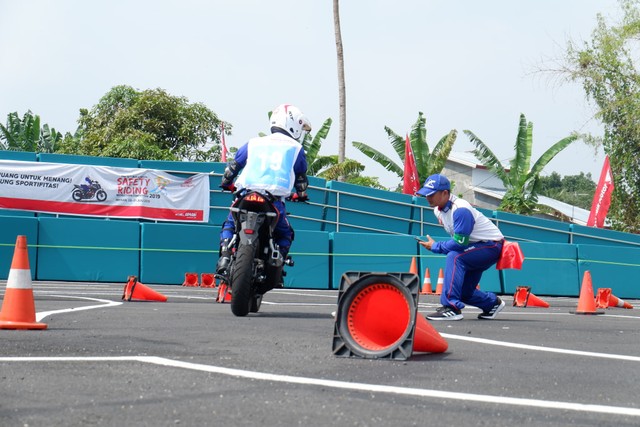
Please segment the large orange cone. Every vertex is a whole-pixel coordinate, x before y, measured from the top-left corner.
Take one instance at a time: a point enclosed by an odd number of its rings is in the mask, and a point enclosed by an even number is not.
[[[122,299],[126,301],[138,300],[139,301],[151,301],[166,302],[168,297],[146,286],[138,281],[136,276],[128,276],[128,283],[125,285],[124,292]]]
[[[334,328],[333,354],[340,357],[386,358],[404,360],[410,357],[414,351],[421,352],[441,353],[447,350],[448,344],[417,310],[417,300],[419,289],[419,276],[409,273],[386,273],[346,272],[342,277]]]
[[[612,294],[610,294],[608,307],[619,307],[627,309],[633,309],[633,306],[629,303],[619,298]]]
[[[429,269],[427,268],[426,268],[423,282],[423,286],[420,293],[424,295],[431,294],[433,293]]]
[[[440,268],[436,286],[435,295],[441,295],[444,281],[443,270],[441,269]]]
[[[35,308],[27,246],[26,236],[20,234],[17,238],[10,271],[8,277],[2,308],[0,312],[0,329],[41,330],[47,328],[47,324],[36,322],[35,313]]]
[[[188,273],[185,273],[185,278],[183,283],[182,286],[191,287],[197,287],[199,286],[197,273],[190,272],[186,272]]]
[[[201,276],[201,287],[206,288],[215,288],[216,286],[215,278],[214,273],[202,273]]]
[[[417,275],[418,274],[416,257],[412,257],[410,268],[409,272]]]
[[[584,272],[582,284],[580,294],[576,311],[570,313],[577,314],[593,315],[600,314],[604,313],[596,311],[596,307],[590,271],[588,270]]]
[[[513,305],[520,307],[540,307],[547,308],[550,306],[548,302],[544,301],[532,293],[531,292],[531,287],[527,286],[518,286],[514,295]]]

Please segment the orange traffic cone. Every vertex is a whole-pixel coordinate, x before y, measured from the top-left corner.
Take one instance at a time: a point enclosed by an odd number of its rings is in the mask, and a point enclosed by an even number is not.
[[[518,286],[514,295],[514,299],[513,306],[526,307],[540,307],[547,308],[549,307],[549,303],[541,299],[532,293],[531,292],[531,287],[527,286]]]
[[[182,285],[182,286],[193,287],[197,287],[199,286],[197,273],[194,273],[189,272],[185,273],[185,279]]]
[[[584,272],[582,284],[580,294],[576,311],[570,313],[577,314],[603,314],[603,312],[597,312],[596,307],[590,271],[588,270]]]
[[[607,308],[609,307],[611,292],[611,288],[598,288],[597,290],[595,302],[597,308]]]
[[[417,275],[418,274],[416,257],[412,257],[410,268],[409,272]]]
[[[428,268],[426,268],[423,282],[423,286],[421,291],[420,294],[426,295],[428,294],[433,294],[431,282],[430,273]]]
[[[633,306],[629,303],[625,301],[620,299],[614,295],[610,294],[608,307],[619,307],[627,309],[633,309]]]
[[[448,347],[448,343],[430,323],[426,319],[422,314],[418,313],[416,315],[416,321],[413,350],[419,352],[423,352],[442,353],[447,351]]]
[[[5,294],[0,315],[0,329],[18,329],[22,330],[29,329],[33,330],[38,329],[46,329],[48,324],[36,322],[35,313],[35,308],[27,246],[26,236],[18,235],[11,266],[7,281]]]
[[[202,273],[201,276],[201,287],[206,288],[215,288],[216,286],[215,278],[213,273]]]
[[[136,300],[166,302],[168,297],[146,286],[138,281],[136,276],[129,276],[127,284],[125,285],[124,292],[122,299],[126,301]]]
[[[219,286],[218,287],[218,291],[216,299],[216,302],[219,303],[231,302],[231,291],[228,286],[225,282],[221,282]]]
[[[434,294],[437,295],[441,295],[444,281],[443,271],[442,268],[439,271],[439,273],[437,281],[436,289]]]

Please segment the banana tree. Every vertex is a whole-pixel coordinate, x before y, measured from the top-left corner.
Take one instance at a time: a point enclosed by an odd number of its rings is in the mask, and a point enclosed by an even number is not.
[[[427,143],[426,120],[422,112],[419,112],[418,118],[412,127],[409,136],[410,143],[414,154],[417,170],[421,181],[425,179],[431,174],[438,173],[442,170],[456,140],[457,136],[457,130],[452,130],[446,135],[441,138],[431,152]],[[352,142],[353,146],[367,156],[381,165],[387,170],[395,174],[402,180],[404,172],[405,148],[405,137],[398,134],[393,131],[389,127],[385,126],[385,131],[393,148],[401,161],[398,163],[386,155],[364,143],[356,141]]]
[[[527,122],[524,114],[521,114],[517,137],[515,145],[515,157],[511,160],[508,169],[503,165],[489,147],[472,132],[468,130],[463,130],[475,147],[473,154],[491,171],[495,173],[505,186],[506,192],[499,207],[500,210],[520,214],[529,214],[537,207],[538,194],[540,190],[540,174],[544,168],[555,156],[578,138],[575,133],[558,141],[543,153],[531,168],[531,156],[533,140],[533,122]]]

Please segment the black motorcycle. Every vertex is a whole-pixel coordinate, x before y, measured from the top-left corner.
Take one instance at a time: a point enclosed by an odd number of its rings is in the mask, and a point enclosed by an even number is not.
[[[228,244],[231,254],[228,277],[223,277],[231,289],[231,312],[237,316],[245,316],[250,312],[258,312],[263,295],[274,288],[282,286],[283,269],[284,265],[294,266],[291,257],[284,259],[273,237],[273,233],[278,221],[279,213],[273,204],[275,197],[268,192],[248,191],[241,191],[236,193],[237,198],[230,210],[235,222],[235,229],[234,234]]]
[[[82,200],[91,199],[95,197],[97,201],[102,202],[107,199],[107,193],[103,190],[98,182],[94,180],[90,185],[82,185],[74,184],[74,188],[72,191],[72,197],[74,201],[78,202]]]

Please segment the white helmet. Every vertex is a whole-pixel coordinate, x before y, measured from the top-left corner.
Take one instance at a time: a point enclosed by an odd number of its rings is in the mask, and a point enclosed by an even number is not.
[[[273,128],[276,127],[285,131],[293,138],[300,142],[303,142],[304,138],[309,131],[311,131],[311,124],[308,118],[295,106],[286,104],[282,104],[273,109],[270,119],[270,123],[273,133]]]

